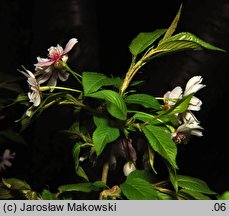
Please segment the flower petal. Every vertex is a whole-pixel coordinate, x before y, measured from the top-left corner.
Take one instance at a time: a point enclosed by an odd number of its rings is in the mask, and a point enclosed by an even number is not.
[[[63,54],[65,54],[69,52],[78,41],[76,38],[73,38],[69,40],[64,49]]]
[[[57,71],[54,71],[52,74],[52,75],[47,85],[50,86],[56,86],[57,82],[58,75]],[[54,89],[49,90],[52,92]]]
[[[125,176],[127,176],[132,172],[135,170],[136,170],[136,168],[134,164],[135,163],[133,163],[130,161],[126,163],[123,167],[123,172]]]
[[[51,77],[52,73],[53,72],[44,72],[37,80],[39,84],[41,84],[45,82]]]
[[[39,67],[43,67],[52,65],[55,61],[51,59],[37,57],[38,62],[35,64],[34,65],[34,66]]]
[[[175,102],[168,100],[165,99],[178,99],[182,97],[182,88],[179,86],[175,87],[172,91],[168,91],[165,95],[164,93],[164,98],[166,102],[167,104],[171,105],[175,104],[173,103]]]
[[[201,109],[202,101],[198,98],[194,96],[193,96],[190,101],[189,104],[188,110],[197,111],[199,111]]]
[[[70,74],[64,71],[59,71],[58,74],[59,79],[62,81],[66,81],[69,77]]]
[[[187,82],[186,87],[184,93],[184,95],[188,95],[194,93],[195,93],[207,85],[201,84],[203,78],[200,76],[195,76],[193,77]]]

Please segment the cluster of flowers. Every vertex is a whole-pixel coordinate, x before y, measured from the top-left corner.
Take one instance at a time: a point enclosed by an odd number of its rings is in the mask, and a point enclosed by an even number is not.
[[[204,128],[200,126],[200,120],[199,122],[193,113],[193,111],[199,111],[201,107],[202,103],[202,101],[198,98],[196,96],[192,96],[191,100],[190,100],[188,108],[185,112],[180,114],[176,114],[176,118],[177,118],[180,124],[180,125],[172,134],[171,132],[171,137],[176,144],[182,144],[180,143],[186,144],[188,141],[191,135],[199,136],[203,135],[201,130]],[[207,85],[201,84],[202,80],[202,76],[193,76],[187,83],[183,94],[183,89],[179,86],[176,87],[171,91],[166,92],[163,97],[164,105],[164,109],[168,109],[175,104],[175,103],[178,99],[182,99],[182,97],[187,96],[191,94],[195,94],[198,91],[206,86]],[[128,161],[123,167],[123,172],[125,176],[127,176],[136,169],[136,167],[134,163],[130,161]]]
[[[56,88],[57,81],[58,77],[61,81],[66,81],[69,76],[66,65],[68,58],[67,54],[73,47],[78,41],[75,37],[69,40],[64,49],[58,44],[56,47],[51,46],[48,50],[48,58],[37,57],[37,61],[39,61],[35,64],[35,74],[23,67],[25,71],[18,70],[22,73],[28,78],[27,81],[29,85],[30,90],[28,93],[28,97],[32,105],[26,112],[26,116],[30,116],[31,110],[35,107],[39,106],[42,100],[42,96],[41,92],[47,90],[51,91]],[[201,127],[199,122],[193,113],[193,111],[199,111],[201,107],[202,103],[200,99],[194,96],[194,94],[205,86],[202,82],[202,76],[193,76],[187,83],[184,91],[180,86],[175,87],[174,89],[165,93],[163,97],[164,109],[168,109],[175,104],[177,100],[181,99],[186,96],[193,94],[193,95],[189,103],[188,109],[183,113],[176,114],[176,118],[177,118],[180,124],[171,134],[171,138],[178,144],[183,143],[187,143],[191,135],[202,136],[202,132],[203,128]],[[128,171],[123,171],[127,176],[130,170],[131,171],[135,169],[135,167],[131,168],[131,164],[127,165],[126,163],[125,170],[131,169]],[[39,86],[48,81],[47,86]]]
[[[56,87],[58,77],[62,81],[66,81],[70,75],[62,65],[67,62],[68,58],[67,54],[73,47],[78,41],[75,37],[69,40],[64,49],[58,44],[56,47],[51,46],[48,50],[48,58],[37,57],[37,61],[38,61],[35,65],[35,74],[25,68],[24,69],[27,73],[20,70],[28,79],[28,83],[30,88],[28,95],[30,102],[34,104],[27,110],[26,114],[30,117],[30,112],[32,108],[40,105],[41,101],[41,90],[47,90],[47,88],[43,88],[39,85],[47,81],[50,91],[54,89],[49,87]],[[181,124],[172,135],[173,140],[177,143],[184,143],[190,135],[202,136],[202,129],[203,129],[200,125],[200,123],[194,115],[192,111],[199,111],[202,104],[201,100],[194,96],[192,96],[187,111],[184,113],[177,115],[177,117]],[[174,105],[177,100],[185,96],[195,93],[206,86],[200,82],[202,82],[202,76],[193,76],[187,83],[184,92],[180,86],[175,87],[172,91],[165,93],[163,97],[164,99],[164,108],[167,109],[173,105]]]
[[[192,96],[187,111],[181,114],[177,114],[177,118],[181,124],[180,125],[172,135],[173,140],[178,144],[182,143],[186,143],[191,135],[200,136],[202,136],[202,131],[200,130],[204,129],[200,126],[200,120],[199,122],[193,113],[193,111],[199,111],[201,107],[202,103],[202,101],[198,98],[196,96]],[[202,84],[202,77],[200,76],[193,76],[187,83],[184,92],[180,86],[175,87],[172,91],[169,91],[163,95],[165,105],[164,106],[168,108],[169,107],[175,104],[174,99],[175,101],[178,99],[182,99],[182,97],[187,96],[191,94],[195,94],[198,91],[206,86],[206,85]]]
[[[48,88],[41,88],[40,84],[44,83],[48,81],[47,85],[49,86],[50,91],[52,91],[56,85],[58,77],[61,81],[65,81],[69,78],[69,74],[66,70],[63,65],[67,62],[68,58],[67,54],[73,47],[78,41],[75,37],[69,40],[64,49],[63,49],[58,43],[56,47],[53,46],[48,49],[48,58],[45,58],[37,57],[37,61],[39,61],[34,65],[35,67],[35,74],[23,67],[25,71],[18,70],[25,75],[28,79],[27,78],[28,85],[29,83],[30,90],[28,94],[29,101],[34,104],[27,110],[26,115],[30,117],[31,111],[31,110],[35,107],[39,106],[41,102],[41,92],[42,90],[46,90]]]

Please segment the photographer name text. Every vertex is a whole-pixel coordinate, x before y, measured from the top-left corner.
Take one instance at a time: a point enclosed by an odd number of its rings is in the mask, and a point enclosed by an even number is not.
[[[90,204],[82,202],[80,203],[73,202],[69,202],[62,204],[54,204],[50,202],[43,204],[29,204],[25,202],[20,203],[16,203],[6,202],[3,206],[3,210],[5,213],[10,212],[16,213],[17,212],[67,212],[65,211],[72,212],[113,212],[117,211],[117,207],[116,203],[109,203],[111,202],[100,204]]]

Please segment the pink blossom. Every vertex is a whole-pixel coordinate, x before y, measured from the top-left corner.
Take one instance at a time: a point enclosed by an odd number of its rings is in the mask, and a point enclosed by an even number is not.
[[[78,41],[75,37],[69,40],[64,49],[63,49],[58,43],[56,47],[51,46],[48,50],[49,54],[48,55],[49,58],[45,58],[37,57],[37,61],[38,61],[35,65],[35,72],[36,70],[35,76],[39,78],[37,79],[40,85],[48,80],[49,80],[47,85],[50,86],[56,86],[58,77],[61,81],[65,81],[68,79],[69,75],[62,66],[62,63],[66,63],[68,59],[67,53],[69,52]]]
[[[56,62],[62,59],[63,60],[65,61],[67,61],[66,57],[63,56],[65,56],[73,47],[78,41],[76,38],[73,38],[69,40],[64,49],[63,49],[58,43],[56,47],[53,46],[48,49],[49,54],[48,55],[49,58],[43,58],[37,57],[38,63],[35,64],[36,67],[45,67],[50,66]],[[62,58],[65,57],[63,59]]]

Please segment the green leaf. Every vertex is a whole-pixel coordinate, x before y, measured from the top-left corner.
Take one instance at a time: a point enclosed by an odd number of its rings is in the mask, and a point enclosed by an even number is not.
[[[109,77],[103,81],[103,86],[113,86],[117,89],[120,89],[122,85],[123,81],[121,78],[117,77],[113,77],[109,78]]]
[[[56,200],[56,195],[55,194],[50,192],[49,190],[45,189],[42,191],[42,199],[45,200]]]
[[[179,125],[179,123],[176,117],[172,115],[163,115],[159,116],[158,114],[158,116],[143,112],[135,112],[137,113],[133,116],[134,118],[143,122],[148,122],[146,123],[155,125],[162,124],[167,124],[165,123],[171,122],[172,124]],[[164,112],[163,110],[161,113]]]
[[[22,144],[26,144],[26,142],[22,136],[18,133],[10,129],[6,129],[8,130],[4,130],[0,131],[0,137],[2,136],[13,142]]]
[[[187,194],[197,200],[211,200],[210,197],[207,196],[199,192],[194,191],[185,189],[181,189],[178,194],[180,193],[183,194],[183,193]]]
[[[20,85],[15,83],[6,82],[4,83],[0,83],[0,90],[2,88],[3,89],[11,91],[18,93],[24,92],[23,91]]]
[[[122,193],[126,196],[128,200],[158,200],[158,194],[157,192],[150,183],[145,180],[141,178],[127,178],[127,180],[122,184],[120,186]]]
[[[155,153],[155,152],[152,148],[148,147],[148,156],[150,165],[155,174],[157,174],[157,172],[155,168],[154,167]]]
[[[178,22],[179,21],[182,9],[182,4],[181,4],[179,9],[175,17],[170,26],[166,32],[163,38],[163,40],[167,39],[167,38],[171,37],[171,35],[175,32]]]
[[[84,95],[87,96],[90,94],[95,92],[104,86],[113,86],[118,89],[120,88],[123,82],[123,80],[122,79],[118,77],[114,77],[108,78],[105,74],[94,72],[83,72],[82,77],[82,82],[84,91]]]
[[[229,191],[226,191],[224,192],[216,198],[219,200],[229,200]]]
[[[151,125],[143,126],[142,124],[141,128],[143,132],[148,140],[153,150],[155,151],[169,162],[174,169],[178,169],[176,162],[177,151],[177,147],[168,134],[164,129],[156,126]]]
[[[100,126],[96,128],[94,132],[92,137],[96,152],[97,156],[99,156],[100,155],[107,144],[112,142],[116,140],[120,135],[119,129],[117,128],[113,128],[107,125],[100,125]]]
[[[77,192],[81,191],[79,192],[91,192],[93,188],[92,189],[92,184],[88,182],[87,183],[83,183],[73,184],[63,185],[58,188],[58,191],[59,189],[60,193],[67,192],[77,191]]]
[[[187,32],[182,32],[173,36],[161,41],[156,49],[157,50],[162,50],[165,52],[173,52],[182,50],[197,49],[203,48],[212,50],[221,51],[226,51],[222,49],[208,43],[201,39],[195,35],[191,33]]]
[[[76,171],[77,175],[83,178],[87,181],[89,181],[89,179],[83,168],[80,166],[78,166]]]
[[[167,168],[169,172],[169,178],[176,192],[178,192],[178,187],[177,174],[175,169],[173,168],[168,164],[166,164],[167,166]]]
[[[99,191],[104,188],[107,188],[106,182],[105,184],[103,181],[94,181],[96,182],[92,183],[92,187],[94,191]]]
[[[190,176],[177,175],[177,179],[179,187],[183,188],[181,189],[186,189],[192,191],[207,194],[216,194],[216,192],[212,191],[204,181],[197,178],[189,177]]]
[[[146,32],[140,33],[134,38],[129,46],[129,49],[131,53],[135,56],[139,54],[149,47],[151,45],[162,35],[166,32],[166,29],[159,29],[152,32]]]
[[[161,109],[161,105],[160,104],[153,96],[145,94],[134,94],[130,95],[125,98],[125,102],[129,104],[138,104],[144,106],[146,108],[152,108],[156,110],[160,110]]]
[[[93,119],[93,120],[96,126],[98,127],[102,125],[107,126],[108,124],[108,120],[106,118],[99,116],[95,116],[94,114]]]
[[[103,81],[107,79],[107,76],[101,73],[91,72],[83,72],[82,75],[82,83],[84,91],[84,95],[86,96],[96,91],[102,87],[103,83]]]
[[[31,190],[30,186],[24,181],[21,180],[16,178],[3,178],[2,181],[3,185],[10,189],[17,190]]]
[[[93,183],[86,182],[88,183],[83,183],[73,184],[63,185],[58,188],[58,191],[59,189],[60,193],[67,192],[73,192],[73,191],[77,192],[81,191],[79,192],[84,192],[99,191],[104,188],[107,187],[105,183],[100,181],[97,181]]]
[[[153,115],[148,113],[142,112],[136,112],[136,114],[132,117],[143,122],[147,122],[152,120],[155,119],[155,115]]]
[[[79,164],[79,160],[80,148],[81,148],[79,143],[76,143],[73,148],[72,152],[75,165],[75,170],[77,171]]]
[[[0,200],[4,200],[13,199],[14,198],[13,195],[12,195],[10,190],[9,189],[1,188],[0,189]]]
[[[107,103],[107,111],[114,117],[121,120],[126,120],[127,114],[127,110],[126,105],[122,98],[117,92],[110,90],[102,90],[95,93],[88,95],[90,97],[100,99],[104,99]]]
[[[22,193],[25,198],[22,199],[33,200],[40,200],[40,198],[36,192],[34,191],[28,190],[30,191],[26,190],[28,191],[22,191]]]
[[[176,102],[170,109],[166,110],[159,111],[158,114],[160,114],[163,118],[166,115],[172,115],[185,112],[188,109],[189,103],[193,95],[194,94],[189,94],[191,95],[185,96],[181,99]]]
[[[148,171],[144,170],[137,170],[139,169],[135,170],[128,175],[128,178],[129,180],[133,178],[140,178],[148,182],[151,182],[153,178],[152,173]]]

